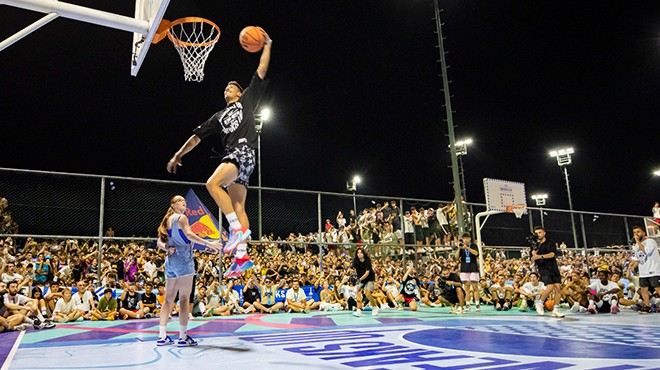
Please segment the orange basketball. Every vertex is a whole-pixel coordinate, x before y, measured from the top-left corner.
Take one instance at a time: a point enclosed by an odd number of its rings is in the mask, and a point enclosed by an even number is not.
[[[263,33],[258,27],[253,26],[249,26],[244,28],[241,32],[239,36],[239,41],[242,47],[247,51],[253,53],[259,52],[264,47],[265,39]]]
[[[552,311],[554,308],[554,301],[552,300],[546,300],[545,303],[545,309],[549,311]]]

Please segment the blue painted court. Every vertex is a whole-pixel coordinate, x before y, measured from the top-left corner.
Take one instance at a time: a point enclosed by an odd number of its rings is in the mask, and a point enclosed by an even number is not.
[[[353,317],[349,312],[313,312],[309,314],[244,315],[227,317],[197,318],[189,323],[189,333],[199,341],[199,346],[190,348],[156,347],[155,342],[158,331],[158,319],[107,322],[87,321],[60,325],[50,330],[0,334],[0,358],[5,359],[2,369],[182,369],[186,368],[291,369],[602,369],[660,369],[660,314],[643,315],[625,310],[617,315],[604,314],[594,315],[568,313],[563,320],[514,311],[498,312],[488,305],[479,313],[472,312],[458,316],[449,314],[447,308],[424,308],[419,312],[382,310],[378,317],[372,317],[367,310],[362,318]],[[176,318],[168,324],[168,330],[175,339],[178,335],[178,322]]]

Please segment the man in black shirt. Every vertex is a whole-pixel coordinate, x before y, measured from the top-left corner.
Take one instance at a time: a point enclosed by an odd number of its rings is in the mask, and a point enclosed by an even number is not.
[[[153,292],[153,283],[145,283],[145,292],[141,296],[144,310],[145,314],[145,318],[151,318],[156,311],[157,311],[156,307],[157,299],[156,295]]]
[[[478,259],[479,257],[478,246],[472,242],[472,238],[470,233],[463,233],[459,246],[455,253],[460,260],[460,279],[463,283],[463,287],[465,291],[467,304],[466,309],[469,313],[471,300],[474,299],[476,312],[480,312],[480,303],[478,287],[479,281],[479,268]]]
[[[544,228],[540,226],[535,226],[534,231],[537,238],[536,244],[532,247],[531,260],[535,263],[542,281],[546,287],[541,296],[541,300],[536,302],[536,308],[537,312],[540,316],[544,314],[543,302],[551,292],[554,292],[554,308],[551,316],[561,318],[565,315],[559,312],[559,306],[561,302],[561,294],[562,282],[560,273],[556,259],[557,249],[557,244],[546,239],[546,232]]]
[[[230,236],[223,249],[226,254],[237,248],[234,264],[225,273],[226,277],[237,276],[254,264],[247,254],[247,245],[244,241],[250,236],[249,223],[245,208],[249,178],[255,166],[255,148],[257,141],[254,113],[266,86],[265,78],[269,66],[272,41],[266,32],[262,29],[265,42],[258,66],[249,86],[245,89],[236,81],[230,81],[224,90],[224,97],[227,104],[226,108],[218,112],[195,129],[193,134],[168,162],[167,169],[169,173],[176,173],[176,168],[182,164],[182,157],[193,149],[204,139],[212,135],[219,135],[224,151],[221,163],[207,181],[206,185],[207,189],[230,223]]]

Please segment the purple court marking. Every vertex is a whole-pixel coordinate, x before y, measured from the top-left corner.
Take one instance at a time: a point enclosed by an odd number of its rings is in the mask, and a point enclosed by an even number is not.
[[[300,324],[320,327],[337,326],[333,319],[326,317],[310,317],[308,318],[292,318],[291,323],[294,324]]]
[[[404,323],[417,322],[421,322],[422,320],[415,318],[377,318],[378,321],[382,323],[388,323],[386,324],[395,323]]]
[[[62,342],[77,341],[96,340],[109,339],[128,334],[131,332],[137,332],[152,327],[157,326],[159,322],[151,321],[137,321],[130,322],[107,328],[102,328],[91,330],[86,330],[85,332],[72,334],[43,341],[44,342]],[[89,329],[83,326],[81,324],[81,329]],[[110,330],[103,330],[105,329],[112,329]]]
[[[15,342],[19,335],[19,331],[12,331],[10,332],[4,332],[0,335],[2,336],[2,340],[0,340],[0,359],[4,359],[0,363],[0,368],[4,362],[8,357],[13,347]]]
[[[230,322],[224,321],[212,321],[201,325],[194,328],[190,328],[187,330],[191,333],[200,332],[210,332],[214,333],[225,332],[233,333],[234,332],[246,324],[247,323],[241,323],[234,321]]]

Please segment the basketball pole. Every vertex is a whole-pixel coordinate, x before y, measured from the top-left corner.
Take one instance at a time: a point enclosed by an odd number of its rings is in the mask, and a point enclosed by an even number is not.
[[[435,17],[438,40],[444,96],[447,119],[448,135],[449,139],[454,195],[454,200],[457,214],[456,214],[459,230],[459,234],[465,233],[465,226],[464,217],[460,176],[458,170],[458,161],[456,147],[456,142],[454,130],[453,115],[451,104],[451,96],[449,92],[449,81],[447,75],[447,67],[446,63],[442,32],[442,23],[440,17],[440,12],[438,0],[434,0]]]
[[[479,257],[478,258],[479,262],[480,276],[485,278],[484,263],[482,243],[481,230],[485,224],[490,215],[504,213],[500,211],[486,211],[478,213],[475,217],[475,226],[477,238],[477,245],[479,253]],[[481,217],[486,217],[483,222],[483,225],[481,222]]]

